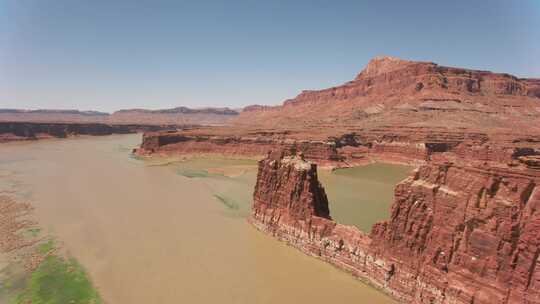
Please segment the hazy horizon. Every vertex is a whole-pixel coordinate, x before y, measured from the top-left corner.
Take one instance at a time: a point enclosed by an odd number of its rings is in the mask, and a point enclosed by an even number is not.
[[[443,65],[508,73],[521,77],[540,78],[540,28],[540,2],[532,0],[516,2],[499,1],[483,2],[456,1],[449,3],[436,3],[431,1],[364,3],[356,1],[338,1],[330,3],[319,1],[275,1],[268,3],[245,1],[217,1],[198,3],[171,1],[145,1],[134,3],[130,1],[16,1],[0,0],[0,108],[21,109],[71,109],[107,112],[130,108],[160,109],[184,106],[192,108],[221,107],[239,108],[253,104],[277,105],[305,90],[331,87],[353,79],[372,57],[386,55],[411,60],[430,61]]]

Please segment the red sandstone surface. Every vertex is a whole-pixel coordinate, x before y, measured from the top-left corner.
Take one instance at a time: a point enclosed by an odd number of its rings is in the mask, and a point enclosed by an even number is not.
[[[327,197],[317,178],[316,166],[293,153],[273,152],[260,162],[250,222],[259,229],[271,234],[308,254],[326,261],[384,290],[402,302],[415,303],[540,303],[540,274],[538,270],[540,247],[540,217],[537,211],[540,206],[540,192],[537,186],[540,179],[540,172],[533,170],[475,168],[449,164],[430,163],[421,167],[396,187],[391,220],[376,224],[370,237],[354,227],[339,224],[331,220]]]

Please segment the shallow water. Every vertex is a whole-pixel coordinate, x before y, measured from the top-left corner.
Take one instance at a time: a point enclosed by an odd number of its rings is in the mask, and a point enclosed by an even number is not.
[[[390,299],[378,291],[361,283],[345,273],[283,244],[257,231],[246,222],[256,172],[254,162],[218,160],[213,163],[207,161],[173,162],[160,160],[142,161],[129,156],[129,150],[140,142],[140,134],[60,140],[46,140],[28,143],[12,143],[0,145],[0,168],[2,184],[15,184],[22,198],[30,200],[36,208],[36,216],[46,233],[54,235],[68,252],[87,268],[95,284],[107,303],[338,303],[392,303]]]
[[[327,170],[319,170],[318,174],[321,182],[325,188],[328,197],[331,215],[333,219],[342,224],[353,225],[365,232],[370,232],[373,224],[379,221],[388,219],[390,215],[390,208],[393,201],[394,188],[397,183],[406,178],[412,169],[411,167],[391,164],[374,163],[366,166],[336,170],[331,172]]]

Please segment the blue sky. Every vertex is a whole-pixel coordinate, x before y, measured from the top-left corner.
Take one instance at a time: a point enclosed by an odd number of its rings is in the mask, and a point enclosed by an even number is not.
[[[14,0],[0,0],[0,108],[58,108],[111,111],[123,108],[165,108],[183,105],[192,107],[213,106],[239,107],[251,104],[278,104],[305,89],[321,89],[351,80],[373,56],[390,55],[406,59],[432,61],[440,64],[511,73],[521,77],[540,77],[540,0],[504,1],[269,1],[194,1]]]

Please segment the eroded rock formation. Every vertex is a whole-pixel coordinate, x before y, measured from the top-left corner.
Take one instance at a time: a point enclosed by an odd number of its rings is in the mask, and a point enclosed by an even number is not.
[[[273,152],[260,162],[250,222],[259,229],[269,233],[310,255],[317,257],[357,276],[384,290],[405,303],[540,303],[540,273],[538,269],[540,248],[540,191],[538,187],[540,176],[538,171],[524,168],[506,169],[454,165],[449,163],[430,163],[415,170],[412,175],[397,186],[390,221],[376,224],[369,236],[354,227],[342,225],[331,220],[325,191],[317,180],[316,166],[291,153]]]

